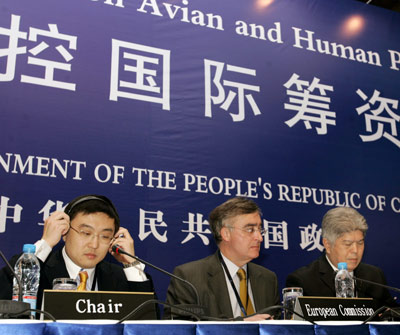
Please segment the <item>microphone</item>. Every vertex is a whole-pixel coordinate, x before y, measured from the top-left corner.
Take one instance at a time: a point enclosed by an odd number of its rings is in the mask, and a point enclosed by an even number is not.
[[[9,318],[15,316],[23,315],[27,316],[26,312],[30,312],[29,311],[31,307],[30,304],[22,301],[22,285],[20,279],[16,274],[13,268],[9,263],[3,253],[0,250],[0,255],[6,264],[8,268],[17,280],[18,284],[19,292],[18,297],[18,301],[6,300],[0,300],[0,318]]]
[[[180,311],[185,315],[189,315],[193,317],[197,321],[205,321],[203,320],[210,321],[239,321],[239,318],[229,318],[231,319],[213,317],[207,316],[201,316],[185,308],[179,307],[182,306],[187,306],[185,305],[172,305],[163,301],[158,300],[154,299],[151,299],[144,302],[137,307],[132,311],[117,322],[117,324],[121,324],[123,322],[127,320],[137,313],[144,307],[147,305],[152,304],[160,304],[164,306],[170,307],[171,309],[174,308]],[[244,317],[240,317],[240,321],[242,321]]]
[[[363,279],[353,276],[353,278],[356,282],[365,283],[383,288],[393,291],[398,292],[400,292],[400,288],[393,287],[379,283],[364,279]],[[358,290],[363,292],[364,293],[368,296],[378,301],[379,301],[385,305],[387,304],[393,307],[397,305],[395,302],[396,298],[391,297],[389,293],[388,294],[390,298],[385,300],[375,297],[370,294],[368,294],[363,288],[361,291],[361,285],[358,289]]]
[[[379,315],[379,313],[385,312],[383,311],[389,308],[386,306],[381,306],[381,307],[377,309],[374,313],[365,320],[364,320],[362,324],[366,324],[368,322],[372,321],[375,317]]]
[[[197,320],[195,321],[201,321],[200,316],[192,312],[180,307],[174,306],[165,302],[155,299],[151,299],[144,302],[137,307],[132,311],[117,322],[117,324],[119,324],[127,320],[134,315],[144,307],[149,304],[159,304],[180,310],[186,315],[188,314],[192,316]]]
[[[176,306],[178,310],[182,310],[186,312],[187,311],[186,315],[194,316],[192,315],[206,316],[206,311],[205,313],[206,308],[200,305],[200,301],[198,292],[194,285],[188,281],[171,273],[152,264],[140,258],[125,251],[122,247],[115,243],[112,247],[112,251],[118,254],[123,254],[128,256],[161,272],[165,274],[170,277],[182,282],[191,287],[196,297],[196,305],[183,304]],[[172,314],[172,308],[171,311]],[[185,313],[180,313],[183,314]]]
[[[393,287],[386,285],[371,281],[364,279],[363,279],[353,276],[353,279],[357,281],[363,282],[374,285],[379,286],[383,288],[397,292],[400,292],[400,289],[398,288]]]
[[[286,307],[282,305],[274,305],[265,308],[249,316],[251,316],[259,314],[263,314],[268,313],[268,315],[271,311],[278,310],[285,310],[290,312],[298,316],[302,319],[314,325],[316,325],[316,323],[312,320],[295,311],[291,308]]]

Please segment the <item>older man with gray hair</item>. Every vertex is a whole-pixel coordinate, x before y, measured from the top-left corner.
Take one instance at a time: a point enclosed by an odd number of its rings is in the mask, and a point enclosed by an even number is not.
[[[303,287],[303,296],[317,296],[332,297],[336,296],[335,289],[335,275],[338,268],[338,263],[342,262],[346,262],[348,267],[348,271],[358,278],[386,285],[386,280],[383,271],[379,268],[370,264],[361,263],[365,245],[365,238],[368,227],[365,219],[357,210],[347,207],[339,207],[329,210],[324,216],[322,222],[322,232],[323,244],[325,248],[325,253],[309,265],[299,268],[288,276],[286,282],[286,287]],[[355,293],[357,297],[369,297],[374,299],[378,306],[397,306],[387,289],[375,285],[357,281]]]

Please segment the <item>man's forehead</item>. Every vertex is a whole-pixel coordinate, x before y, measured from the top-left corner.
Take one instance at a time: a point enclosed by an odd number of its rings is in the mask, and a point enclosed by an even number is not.
[[[244,214],[240,214],[233,217],[227,219],[227,223],[234,225],[234,224],[238,224],[246,226],[252,225],[257,226],[262,224],[261,219],[261,218],[258,212],[253,212],[255,213]]]
[[[95,230],[99,230],[103,231],[105,230],[109,230],[113,231],[115,228],[115,220],[109,217],[106,213],[100,212],[93,213],[79,213],[72,219],[71,223],[74,223],[81,228],[83,227]]]
[[[364,234],[359,230],[354,230],[356,231],[347,232],[340,235],[337,239],[339,241],[350,241],[348,242],[359,241],[364,240]]]
[[[95,230],[99,229],[98,225],[87,223],[82,222],[77,226],[80,228],[84,228],[88,229]],[[114,229],[114,225],[110,226],[104,227],[103,226],[99,228],[103,231],[113,231]]]

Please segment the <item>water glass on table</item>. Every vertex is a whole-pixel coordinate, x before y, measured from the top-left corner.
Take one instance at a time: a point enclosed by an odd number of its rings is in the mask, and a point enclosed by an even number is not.
[[[76,290],[77,288],[77,282],[75,279],[67,278],[55,278],[53,281],[53,290]]]
[[[294,314],[293,312],[295,308],[295,304],[298,297],[303,295],[303,291],[301,287],[287,287],[282,290],[283,297],[284,317],[285,320],[293,320],[294,318]]]

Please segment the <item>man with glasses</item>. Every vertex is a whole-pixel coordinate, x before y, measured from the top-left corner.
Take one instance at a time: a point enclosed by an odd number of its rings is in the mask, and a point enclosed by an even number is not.
[[[209,221],[218,249],[216,253],[200,260],[181,265],[175,268],[174,274],[188,281],[195,286],[199,296],[199,303],[206,308],[206,316],[221,318],[242,318],[248,321],[264,320],[270,318],[270,314],[253,314],[271,306],[279,304],[279,296],[277,278],[274,272],[250,262],[259,256],[260,247],[265,231],[262,226],[261,211],[255,202],[246,198],[236,197],[225,202],[210,212]],[[191,304],[197,304],[196,294],[190,286],[176,279],[172,279],[167,292],[167,303],[172,305]],[[171,310],[167,308],[164,317],[180,318],[179,316],[171,314]]]
[[[314,296],[335,297],[335,277],[339,262],[347,262],[348,271],[357,278],[366,280],[381,284],[386,285],[386,280],[383,271],[378,267],[361,262],[363,255],[365,244],[365,238],[368,227],[366,220],[357,210],[349,207],[339,207],[328,210],[322,220],[322,241],[326,252],[310,264],[299,268],[288,276],[286,282],[286,287],[303,287],[303,296]],[[378,306],[397,306],[387,289],[382,287],[364,282],[360,281],[356,281],[356,296],[362,298],[370,297],[376,300]]]
[[[152,280],[144,272],[144,265],[124,255],[116,255],[111,249],[112,245],[117,244],[129,253],[134,255],[134,242],[127,229],[120,226],[119,216],[113,204],[108,198],[98,195],[85,195],[72,200],[66,207],[64,212],[58,211],[51,214],[45,221],[42,239],[36,242],[36,255],[41,262],[41,273],[37,304],[40,309],[43,290],[52,288],[52,282],[56,278],[84,278],[85,284],[80,286],[84,290],[115,291],[154,292]],[[11,299],[13,276],[7,268],[3,268],[0,272],[0,299]],[[123,267],[107,262],[104,259],[109,251],[118,262],[122,263]],[[63,239],[64,246],[56,250],[52,249]],[[13,267],[19,255],[13,257],[10,262]]]

